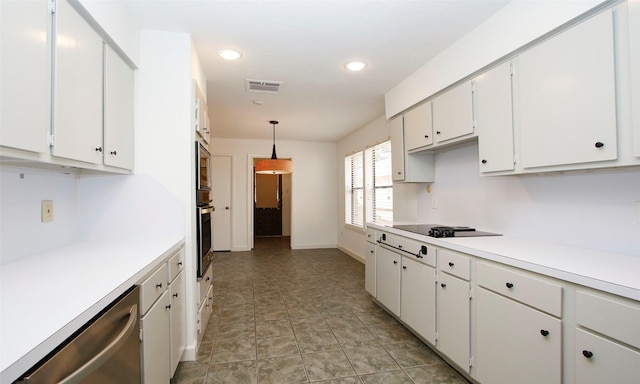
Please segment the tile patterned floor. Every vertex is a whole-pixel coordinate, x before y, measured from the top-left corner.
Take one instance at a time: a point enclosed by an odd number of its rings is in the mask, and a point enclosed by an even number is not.
[[[300,250],[264,248],[250,252],[220,253],[214,257],[214,310],[195,361],[180,363],[171,384],[286,384],[293,383],[358,384],[392,383],[423,384],[439,383],[466,384],[466,380],[389,315],[378,307],[364,290],[364,265],[336,249]]]

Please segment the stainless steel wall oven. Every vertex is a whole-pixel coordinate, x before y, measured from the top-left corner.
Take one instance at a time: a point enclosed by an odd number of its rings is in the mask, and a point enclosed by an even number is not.
[[[211,189],[211,155],[201,143],[196,141],[195,145],[196,149],[196,200],[197,226],[197,252],[198,256],[197,265],[197,277],[201,278],[211,262],[212,236],[212,215],[214,208],[212,204]]]

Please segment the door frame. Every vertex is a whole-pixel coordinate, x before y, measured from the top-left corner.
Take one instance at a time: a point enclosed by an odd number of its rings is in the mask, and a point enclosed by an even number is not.
[[[254,193],[254,159],[261,159],[270,158],[271,154],[248,154],[247,157],[247,229],[249,250],[254,250],[254,240],[255,236],[254,231],[254,202],[255,198]],[[294,238],[294,225],[293,221],[294,213],[294,198],[293,191],[295,171],[291,175],[291,191],[290,195],[291,203],[290,221],[291,225],[290,246],[293,250]],[[282,159],[288,159],[294,162],[294,157],[290,155],[286,155],[278,157]]]

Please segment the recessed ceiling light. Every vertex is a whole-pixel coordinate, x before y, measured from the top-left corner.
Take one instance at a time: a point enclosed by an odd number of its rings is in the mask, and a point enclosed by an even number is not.
[[[226,60],[232,61],[240,59],[242,55],[239,51],[231,49],[223,49],[218,52],[220,56]]]
[[[367,65],[366,63],[359,61],[353,61],[346,64],[345,63],[345,68],[350,71],[356,72],[361,70],[365,68]]]

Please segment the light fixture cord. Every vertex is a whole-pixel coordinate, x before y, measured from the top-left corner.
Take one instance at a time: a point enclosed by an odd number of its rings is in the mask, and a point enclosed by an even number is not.
[[[273,125],[273,145],[271,159],[273,160],[277,160],[276,150],[275,139],[275,122]]]

